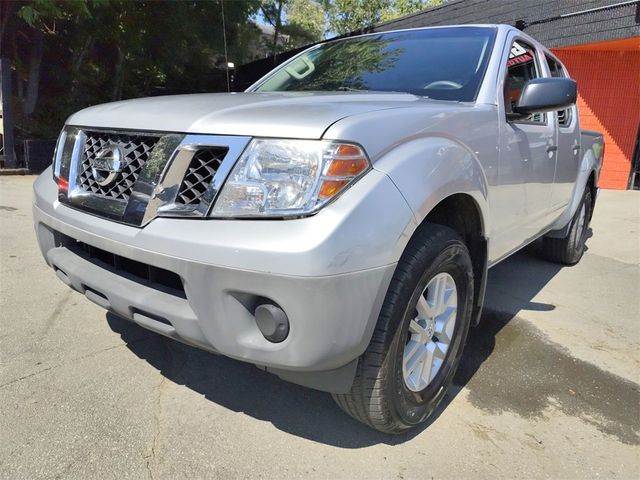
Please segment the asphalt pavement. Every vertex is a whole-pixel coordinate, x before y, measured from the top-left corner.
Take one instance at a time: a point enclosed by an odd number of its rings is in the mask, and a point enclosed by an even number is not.
[[[640,192],[601,191],[594,217],[587,252],[579,265],[565,269],[541,259],[537,243],[491,269],[485,312],[480,326],[472,331],[455,386],[431,422],[423,428],[401,436],[390,436],[371,431],[342,413],[327,394],[289,384],[250,365],[206,353],[156,335],[105,312],[61,283],[43,261],[37,248],[31,218],[31,186],[35,177],[0,177],[0,478],[115,478],[346,478],[350,479],[507,478],[640,478]]]

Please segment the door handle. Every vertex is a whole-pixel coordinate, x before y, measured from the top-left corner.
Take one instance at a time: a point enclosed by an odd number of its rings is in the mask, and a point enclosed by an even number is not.
[[[546,149],[547,152],[556,152],[558,149],[559,148],[555,145],[548,145]]]

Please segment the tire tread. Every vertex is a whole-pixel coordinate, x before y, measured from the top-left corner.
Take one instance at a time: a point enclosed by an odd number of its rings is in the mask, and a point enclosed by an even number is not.
[[[391,324],[391,318],[403,293],[401,288],[413,275],[419,258],[423,255],[425,250],[453,238],[461,240],[457,233],[448,227],[425,223],[410,242],[398,263],[391,282],[367,351],[360,357],[355,378],[350,391],[344,394],[332,394],[338,406],[353,418],[377,430],[389,433],[400,433],[410,427],[398,422],[390,415],[389,400],[383,390],[389,374],[389,365],[384,361],[395,332]]]
[[[571,226],[565,238],[559,238],[544,236],[542,247],[545,258],[550,261],[556,263],[569,266],[577,264],[580,260],[584,252],[584,246],[582,252],[576,252],[573,238],[576,234],[575,230],[578,216],[583,204],[587,203],[587,224],[584,228],[588,228],[589,219],[591,215],[592,200],[590,191],[586,189],[581,202],[578,207],[574,216],[571,221]]]

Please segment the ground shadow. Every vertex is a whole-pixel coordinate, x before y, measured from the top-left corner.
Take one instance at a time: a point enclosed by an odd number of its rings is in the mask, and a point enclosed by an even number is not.
[[[480,326],[472,330],[462,363],[454,381],[454,385],[438,410],[425,426],[400,436],[391,436],[376,432],[351,419],[334,404],[329,394],[308,389],[285,382],[248,364],[210,354],[151,333],[132,323],[111,314],[106,315],[110,327],[121,336],[131,351],[158,369],[165,377],[178,384],[183,385],[205,396],[209,400],[236,412],[242,412],[260,420],[269,422],[282,431],[311,440],[344,448],[359,448],[381,443],[391,445],[403,443],[417,435],[435,421],[451,401],[476,376],[478,371],[494,353],[497,336],[522,309],[552,310],[555,306],[535,303],[531,300],[559,272],[560,266],[539,259],[539,244],[534,244],[491,270],[487,294],[487,307]],[[500,380],[502,374],[499,370],[484,373]],[[479,408],[492,409],[492,404],[483,405],[481,395]],[[495,397],[488,400],[495,403]]]
[[[187,387],[203,395],[209,400],[235,412],[242,412],[257,419],[269,422],[282,431],[311,440],[345,448],[357,448],[382,443],[391,445],[402,443],[416,435],[420,431],[398,436],[386,435],[372,430],[341,412],[328,393],[312,390],[285,382],[273,375],[260,370],[252,365],[202,351],[147,331],[133,323],[109,313],[106,318],[112,330],[120,334],[130,350],[156,368],[167,378],[176,383]]]
[[[537,295],[563,267],[558,264],[545,260],[542,250],[542,239],[534,242],[489,270],[485,300],[482,317],[478,326],[470,331],[463,359],[453,383],[459,387],[466,386],[478,369],[492,353],[496,346],[496,338],[505,327],[524,310],[535,311],[554,311],[555,305],[537,302],[533,300]],[[593,235],[590,227],[587,233],[587,239]]]

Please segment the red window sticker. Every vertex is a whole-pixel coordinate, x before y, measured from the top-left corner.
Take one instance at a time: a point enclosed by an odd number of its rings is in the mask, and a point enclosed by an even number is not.
[[[511,49],[507,66],[511,67],[518,64],[527,63],[533,61],[533,51],[529,49],[526,49],[518,43],[514,43]]]

